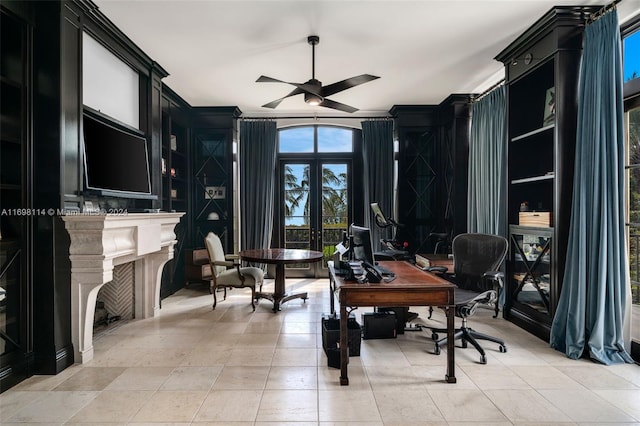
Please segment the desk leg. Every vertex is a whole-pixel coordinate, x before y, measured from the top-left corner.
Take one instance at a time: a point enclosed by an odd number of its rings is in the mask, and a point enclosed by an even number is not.
[[[345,305],[341,304],[340,309],[340,360],[341,370],[340,385],[348,385],[349,383],[348,375],[347,370],[347,365],[349,360],[348,356],[348,334],[347,325],[348,315],[347,310]]]
[[[455,309],[452,305],[446,308],[447,318],[447,373],[445,377],[446,382],[451,383],[456,383],[455,370],[455,343],[454,339],[455,331],[455,321],[454,323],[455,315]]]

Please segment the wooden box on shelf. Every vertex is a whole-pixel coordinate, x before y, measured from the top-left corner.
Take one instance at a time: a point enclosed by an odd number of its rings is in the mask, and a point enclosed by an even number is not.
[[[519,212],[519,225],[522,226],[545,227],[550,227],[553,225],[551,212]]]
[[[416,265],[422,268],[439,267],[446,267],[452,273],[454,269],[454,263],[453,256],[448,254],[416,254]]]

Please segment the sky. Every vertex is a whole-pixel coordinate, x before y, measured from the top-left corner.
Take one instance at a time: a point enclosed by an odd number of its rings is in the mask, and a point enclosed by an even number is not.
[[[640,30],[630,36],[624,39],[624,82],[628,81],[635,70],[637,76],[640,77]]]
[[[352,142],[353,134],[352,130],[336,127],[326,126],[318,127],[318,148],[319,152],[352,152]],[[280,152],[313,152],[313,137],[314,127],[294,127],[292,128],[283,130],[279,132]]]

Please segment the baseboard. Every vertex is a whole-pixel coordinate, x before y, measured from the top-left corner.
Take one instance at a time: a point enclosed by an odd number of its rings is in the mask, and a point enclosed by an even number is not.
[[[39,357],[37,361],[37,369],[36,374],[49,375],[56,375],[74,363],[74,349],[72,344],[69,345],[57,350],[51,357]]]

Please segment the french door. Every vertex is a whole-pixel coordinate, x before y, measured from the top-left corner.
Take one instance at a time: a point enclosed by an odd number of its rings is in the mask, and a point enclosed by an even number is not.
[[[327,277],[327,260],[331,259],[336,245],[343,240],[343,232],[347,231],[350,221],[350,203],[349,178],[351,171],[351,160],[319,159],[306,159],[280,160],[280,207],[281,215],[280,240],[284,248],[313,250],[323,252],[324,256],[323,261],[316,263],[287,265],[287,276],[298,277]]]

